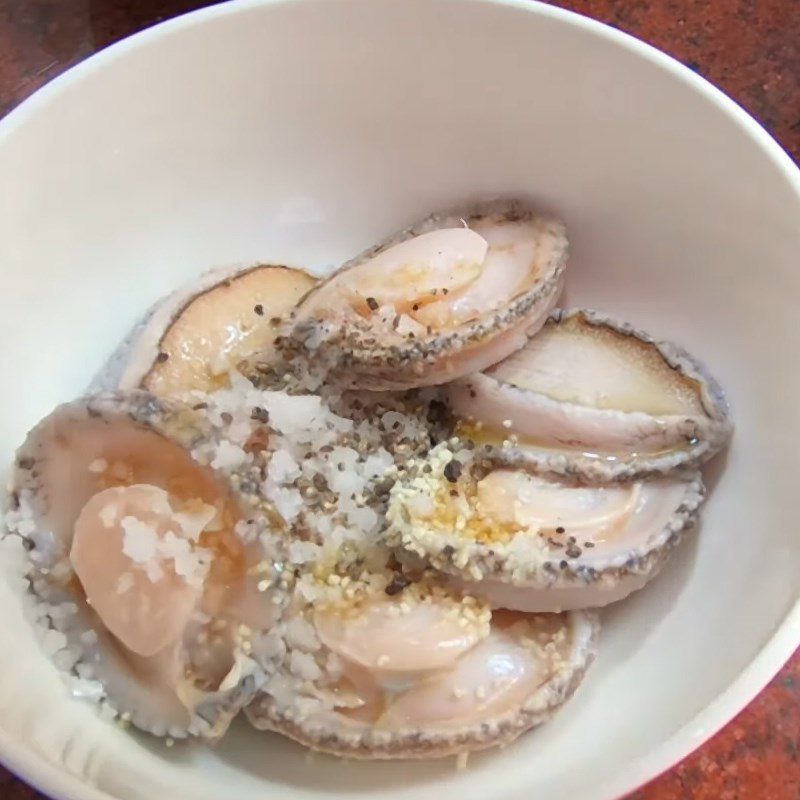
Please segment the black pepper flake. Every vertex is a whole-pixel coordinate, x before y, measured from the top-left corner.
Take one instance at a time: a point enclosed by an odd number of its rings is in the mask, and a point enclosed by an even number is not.
[[[418,303],[416,303],[412,305],[412,310],[416,312],[417,311],[418,311],[420,307]]]
[[[567,568],[568,567],[568,563],[566,560],[562,560],[559,565],[562,570]]]
[[[395,331],[399,327],[400,319],[400,315],[396,315],[393,320],[392,323],[392,327]]]
[[[265,424],[269,422],[269,413],[266,409],[257,406],[252,408],[251,415],[251,419]]]
[[[160,352],[159,352],[156,359],[158,363],[162,363],[166,362],[169,358],[169,354],[163,351],[162,351]]]
[[[379,308],[379,304],[374,297],[367,297],[366,302],[368,306],[371,311],[375,311]]]
[[[233,420],[233,415],[228,412],[222,412],[220,415],[221,420],[226,424],[231,424]]]
[[[270,319],[270,325],[276,327],[281,323],[281,319],[278,317],[274,317]]]
[[[442,292],[445,296],[446,295],[449,293],[449,290],[446,288],[442,288]]]
[[[256,315],[261,316],[265,315],[264,314],[264,309],[262,304],[256,304],[254,307],[254,311]]]
[[[454,459],[446,464],[443,472],[446,479],[451,483],[455,483],[461,475],[463,466],[459,461]]]
[[[595,547],[595,546],[594,542],[589,541],[585,541],[583,544],[584,547],[590,549]]]
[[[35,460],[31,457],[25,457],[19,459],[17,463],[20,469],[26,470],[30,470],[34,466]]]
[[[391,581],[385,589],[385,593],[390,596],[394,596],[400,593],[411,583],[407,577],[401,573],[395,572]]]
[[[477,394],[475,390],[474,389],[470,389],[469,392],[471,398],[474,399],[477,397]]]
[[[441,552],[443,556],[448,558],[452,557],[455,553],[455,548],[451,545],[448,544],[443,547]]]
[[[204,410],[208,408],[208,403],[202,402],[201,402],[192,406],[193,411],[194,410]]]
[[[429,421],[433,424],[446,422],[448,416],[448,409],[445,403],[435,399],[430,402],[427,416]]]
[[[565,528],[562,526],[558,526],[556,529],[556,533],[562,534],[565,533]]]

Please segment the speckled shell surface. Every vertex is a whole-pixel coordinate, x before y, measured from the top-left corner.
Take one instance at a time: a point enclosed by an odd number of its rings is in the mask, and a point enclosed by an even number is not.
[[[227,281],[233,280],[259,268],[266,267],[282,269],[296,269],[272,264],[257,264],[249,267],[221,267],[206,271],[198,279],[189,282],[155,303],[145,312],[93,378],[88,389],[89,394],[118,390],[125,391],[139,388],[147,376],[159,353],[159,345],[173,322],[195,299]]]
[[[551,399],[542,394],[517,388],[492,376],[490,370],[461,379],[445,389],[447,402],[458,416],[468,416],[477,396],[486,404],[497,398],[498,418],[490,420],[494,427],[501,428],[503,398],[508,397],[530,406],[531,420],[540,416],[545,424],[554,419],[565,429],[569,428],[571,416],[584,415],[599,427],[605,423],[629,428],[644,440],[664,446],[653,451],[611,456],[566,447],[562,450],[520,442],[511,446],[490,446],[490,457],[496,463],[593,482],[628,480],[650,475],[665,475],[682,468],[699,465],[711,458],[725,445],[733,429],[728,403],[722,388],[702,363],[677,344],[657,340],[647,333],[600,312],[581,309],[557,309],[549,318],[556,323],[579,315],[590,325],[605,327],[653,346],[672,369],[696,382],[705,413],[703,417],[678,415],[658,417],[640,412],[624,412],[589,408]]]
[[[454,546],[456,537],[442,537],[440,547],[422,554],[404,549],[399,532],[390,530],[387,539],[396,546],[399,558],[419,559],[452,578],[458,588],[486,599],[495,606],[534,612],[557,612],[570,609],[603,606],[620,600],[642,588],[660,572],[674,550],[694,527],[706,492],[699,472],[693,471],[678,476],[683,483],[683,497],[665,525],[641,541],[638,546],[615,552],[594,555],[599,551],[584,549],[581,558],[571,558],[556,550],[544,562],[534,558],[528,564],[521,562],[517,552],[511,560],[506,547],[475,542],[467,547],[465,559],[463,543],[459,543],[459,551]]]
[[[378,341],[364,342],[347,340],[346,336],[335,335],[318,348],[309,349],[305,343],[316,329],[318,321],[301,319],[287,326],[284,347],[288,356],[309,359],[312,367],[321,368],[328,379],[346,387],[377,390],[400,389],[445,383],[460,373],[457,361],[468,356],[474,365],[470,371],[483,369],[501,360],[524,344],[528,334],[539,329],[556,302],[563,287],[563,277],[568,251],[566,232],[562,223],[540,216],[517,200],[489,202],[433,214],[370,248],[346,263],[307,295],[310,299],[341,273],[408,239],[444,227],[459,227],[492,214],[510,221],[526,219],[534,221],[540,227],[541,235],[552,238],[552,252],[534,286],[511,299],[505,306],[463,324],[452,331],[416,338],[412,341],[388,346]],[[303,301],[298,304],[298,314],[302,315]]]
[[[39,523],[28,539],[31,551],[36,557],[28,573],[30,591],[46,608],[75,606],[69,615],[52,615],[51,626],[65,636],[68,645],[84,652],[78,661],[92,665],[94,678],[102,683],[108,705],[133,725],[157,736],[218,738],[226,730],[231,720],[252,697],[265,678],[263,668],[250,658],[240,661],[240,678],[229,688],[207,692],[191,714],[170,695],[160,696],[156,713],[151,697],[151,687],[124,658],[92,608],[60,578],[52,579],[68,560],[71,542],[65,531],[49,530],[42,522],[50,511],[51,499],[41,469],[48,459],[47,444],[50,437],[57,437],[62,426],[89,420],[105,423],[120,419],[178,445],[201,466],[208,466],[220,435],[202,413],[176,401],[161,399],[143,391],[101,393],[61,405],[32,430],[16,454],[13,485],[15,497],[25,503]],[[236,470],[214,470],[221,485],[225,485]]]

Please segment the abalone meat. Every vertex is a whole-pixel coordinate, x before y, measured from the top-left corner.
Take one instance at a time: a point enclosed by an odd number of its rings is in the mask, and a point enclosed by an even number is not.
[[[589,310],[558,310],[524,348],[483,372],[465,378],[446,388],[446,398],[454,413],[466,422],[461,431],[480,443],[495,445],[498,462],[596,481],[627,479],[647,474],[667,474],[676,469],[701,463],[712,457],[726,442],[732,430],[727,403],[719,385],[698,361],[676,345],[658,341],[629,325]]]
[[[473,597],[426,578],[413,582],[389,572],[354,580],[336,573],[318,578],[320,585],[313,604],[295,604],[294,615],[282,624],[282,638],[272,632],[267,652],[281,651],[286,668],[273,674],[245,713],[256,727],[280,732],[316,750],[361,759],[432,758],[506,744],[547,719],[573,693],[594,656],[598,621],[590,614],[581,611],[562,615],[530,615],[494,611]]]
[[[505,358],[525,343],[526,336],[541,327],[560,293],[568,245],[563,224],[537,215],[517,203],[486,205],[475,210],[433,215],[350,261],[305,296],[293,313],[280,344],[289,360],[300,359],[325,379],[347,388],[386,390],[441,384],[485,368]]]
[[[273,364],[279,360],[273,346],[282,318],[315,283],[315,278],[302,270],[272,265],[259,265],[241,270],[215,270],[171,294],[155,306],[134,329],[114,354],[95,380],[92,388],[100,390],[124,390],[142,388],[156,395],[185,397],[192,391],[208,392],[229,386],[229,372],[257,354],[260,364]]]
[[[698,472],[684,472],[668,477],[614,484],[587,485],[561,478],[536,475],[520,469],[497,467],[474,456],[475,451],[448,443],[435,448],[427,459],[417,461],[391,491],[385,538],[402,560],[435,568],[451,578],[451,584],[487,601],[494,607],[530,612],[557,612],[573,609],[603,606],[623,598],[642,587],[658,573],[676,544],[691,526],[705,492]]]
[[[248,497],[234,488],[242,482],[220,442],[220,435],[198,410],[142,392],[100,395],[60,406],[31,431],[16,457],[11,530],[26,538],[30,548],[30,585],[75,653],[77,675],[100,683],[108,703],[122,718],[151,733],[175,738],[193,735],[216,738],[265,678],[265,663],[250,658],[250,637],[257,631],[270,628],[279,618],[282,600],[274,564],[256,531],[259,516]]]

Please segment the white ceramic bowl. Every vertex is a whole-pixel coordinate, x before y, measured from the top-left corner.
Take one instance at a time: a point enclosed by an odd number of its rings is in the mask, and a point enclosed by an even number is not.
[[[475,195],[526,195],[567,220],[573,241],[567,299],[605,309],[686,345],[711,364],[731,394],[738,428],[725,465],[712,468],[713,491],[700,530],[647,590],[605,613],[600,658],[574,700],[548,725],[504,750],[473,758],[467,771],[455,772],[453,763],[355,764],[319,757],[309,764],[301,748],[241,726],[216,750],[180,745],[170,750],[99,721],[91,707],[69,699],[19,614],[19,586],[0,581],[0,758],[53,797],[74,799],[171,800],[338,798],[351,792],[365,798],[540,798],[574,800],[610,798],[653,776],[696,747],[756,694],[800,641],[800,549],[798,545],[800,442],[797,299],[800,294],[800,176],[785,154],[743,111],[690,71],[650,48],[599,24],[537,3],[466,0],[266,0],[215,7],[169,22],[110,48],[55,80],[0,123],[0,340],[3,344],[0,402],[0,452],[8,459],[27,428],[59,401],[75,396],[139,314],[151,301],[207,267],[266,259],[316,266],[335,263],[420,214]]]

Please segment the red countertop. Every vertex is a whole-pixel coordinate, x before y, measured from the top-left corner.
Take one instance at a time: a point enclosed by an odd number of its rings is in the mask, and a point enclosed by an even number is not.
[[[596,18],[635,35],[669,53],[715,83],[761,121],[795,159],[800,159],[800,0],[560,0],[556,4]],[[800,800],[800,650],[760,696],[718,735],[680,764],[631,796],[630,800]],[[210,3],[183,0],[0,0],[0,116],[52,77],[111,42],[167,18]],[[0,799],[5,800],[34,800],[42,797],[0,767]]]

